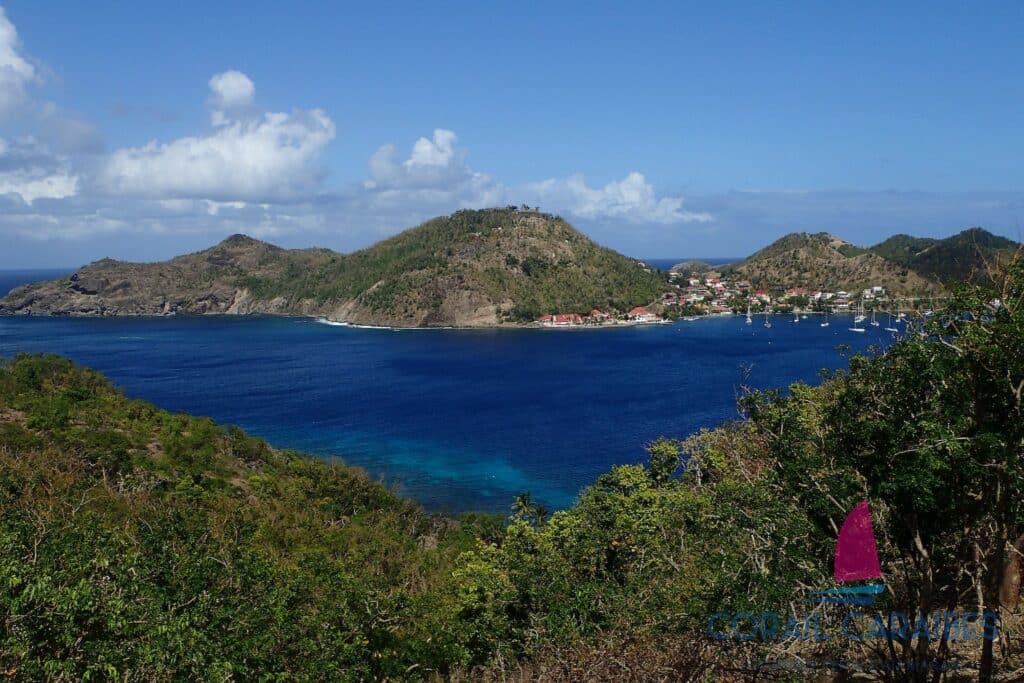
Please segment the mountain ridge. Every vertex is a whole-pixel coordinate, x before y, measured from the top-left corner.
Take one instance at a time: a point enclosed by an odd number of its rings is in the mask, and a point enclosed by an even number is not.
[[[467,210],[432,219],[359,251],[344,254],[321,248],[287,249],[241,234],[232,235],[210,248],[157,263],[142,264],[102,259],[85,266],[68,277],[20,287],[0,300],[0,314],[67,315],[271,314],[317,316],[340,322],[398,327],[491,326],[530,321],[547,312],[587,313],[594,308],[620,312],[655,301],[662,286],[662,277],[637,261],[594,243],[558,216],[507,209]]]
[[[898,294],[931,294],[949,282],[985,277],[984,273],[1007,262],[1019,244],[975,226],[946,238],[923,238],[900,233],[870,247],[861,247],[828,232],[787,234],[739,262],[714,268],[726,276],[747,278],[757,287],[797,286],[815,289],[855,291],[863,287],[879,285]]]

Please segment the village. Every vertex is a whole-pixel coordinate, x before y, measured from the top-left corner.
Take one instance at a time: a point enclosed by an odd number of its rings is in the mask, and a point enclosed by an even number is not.
[[[893,308],[884,286],[871,286],[858,292],[809,290],[803,287],[774,287],[770,289],[755,288],[748,280],[731,281],[727,278],[712,274],[705,277],[694,277],[672,272],[668,274],[667,286],[659,301],[647,307],[637,306],[622,315],[613,315],[594,308],[589,314],[567,313],[550,313],[537,318],[534,324],[545,327],[607,326],[669,323],[680,319],[691,320],[708,315],[728,315],[747,312],[824,313],[846,313],[850,311]]]

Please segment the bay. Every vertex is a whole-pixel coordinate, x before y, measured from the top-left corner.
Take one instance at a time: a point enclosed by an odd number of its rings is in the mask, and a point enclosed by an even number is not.
[[[889,343],[891,335],[871,326],[862,334],[849,333],[850,320],[839,316],[825,329],[814,316],[795,324],[788,316],[774,316],[774,326],[745,325],[742,316],[715,317],[676,324],[593,330],[384,330],[331,326],[306,318],[209,316],[154,318],[42,318],[0,317],[0,357],[23,352],[53,352],[103,372],[129,394],[173,411],[180,410],[240,426],[276,445],[356,464],[432,510],[506,512],[515,494],[527,492],[554,509],[570,505],[581,488],[614,465],[645,461],[644,444],[660,436],[681,437],[736,417],[735,399],[745,372],[751,385],[762,388],[785,386],[794,381],[818,382],[820,369],[846,367],[849,352]]]

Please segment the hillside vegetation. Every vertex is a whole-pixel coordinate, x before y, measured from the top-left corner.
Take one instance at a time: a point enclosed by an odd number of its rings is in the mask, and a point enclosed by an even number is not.
[[[624,256],[594,243],[559,217],[505,208],[460,212],[433,220],[360,251],[345,255],[322,249],[285,250],[238,234],[208,250],[155,264],[135,264],[104,260],[88,265],[70,277],[17,289],[0,302],[0,313],[96,315],[158,315],[174,313],[261,313],[315,315],[346,322],[399,326],[472,326],[527,321],[549,312],[589,313],[594,307],[615,313],[656,300],[663,284],[661,276]]]
[[[507,526],[482,516],[456,520],[427,515],[350,469],[278,451],[239,431],[127,399],[98,375],[55,357],[21,356],[0,366],[0,617],[0,667],[25,679],[408,679],[421,678],[671,680],[748,677],[774,663],[804,663],[803,674],[841,659],[893,680],[931,680],[935,666],[982,680],[1017,680],[1024,671],[1018,630],[1024,524],[1024,265],[1018,261],[993,284],[965,286],[953,291],[947,307],[879,354],[853,357],[848,371],[831,374],[819,387],[795,384],[786,392],[744,392],[742,420],[694,436],[648,444],[649,464],[621,466],[598,478],[570,508],[550,515],[524,495],[516,499]],[[760,631],[746,620],[740,637],[711,638],[707,630],[711,615],[776,611],[804,619],[809,591],[831,587],[836,531],[848,511],[865,498],[870,503],[886,589],[874,609],[930,619],[936,609],[993,615],[957,622],[975,637],[951,639],[930,627],[869,640],[843,639],[843,608],[818,608],[825,640]],[[999,623],[999,640],[981,639],[983,623]]]
[[[972,228],[942,240],[915,238],[905,235],[896,235],[871,248],[871,251],[926,276],[942,282],[955,282],[973,279],[987,280],[991,274],[1002,270],[1013,257],[1020,245],[1008,239],[991,233],[980,228]]]
[[[937,293],[946,283],[988,279],[992,273],[1001,271],[1011,261],[1020,245],[1006,238],[995,235],[980,228],[973,228],[944,239],[920,238],[899,233],[871,247],[857,246],[828,233],[790,233],[738,263],[716,268],[692,261],[672,267],[677,273],[688,275],[720,271],[725,277],[749,279],[758,288],[786,287],[802,287],[814,290],[854,292],[868,286],[881,286],[898,295],[925,295]]]
[[[802,287],[827,291],[855,291],[878,284],[893,293],[910,294],[934,291],[937,283],[924,277],[908,267],[898,264],[871,252],[860,249],[828,233],[793,233],[780,239],[737,264],[721,269],[725,276],[745,278],[757,287]]]

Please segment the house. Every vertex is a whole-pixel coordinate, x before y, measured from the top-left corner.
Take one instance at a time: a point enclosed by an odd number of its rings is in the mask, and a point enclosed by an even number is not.
[[[638,322],[654,322],[660,320],[660,316],[653,313],[642,307],[635,307],[629,311],[628,315],[629,319]]]
[[[571,313],[560,313],[558,314],[549,314],[542,316],[535,321],[541,325],[549,327],[562,327],[576,325],[581,325],[584,319],[579,314]]]
[[[601,323],[605,321],[609,318],[608,314],[603,312],[598,309],[593,309],[590,313],[588,317],[588,321],[597,323]]]

